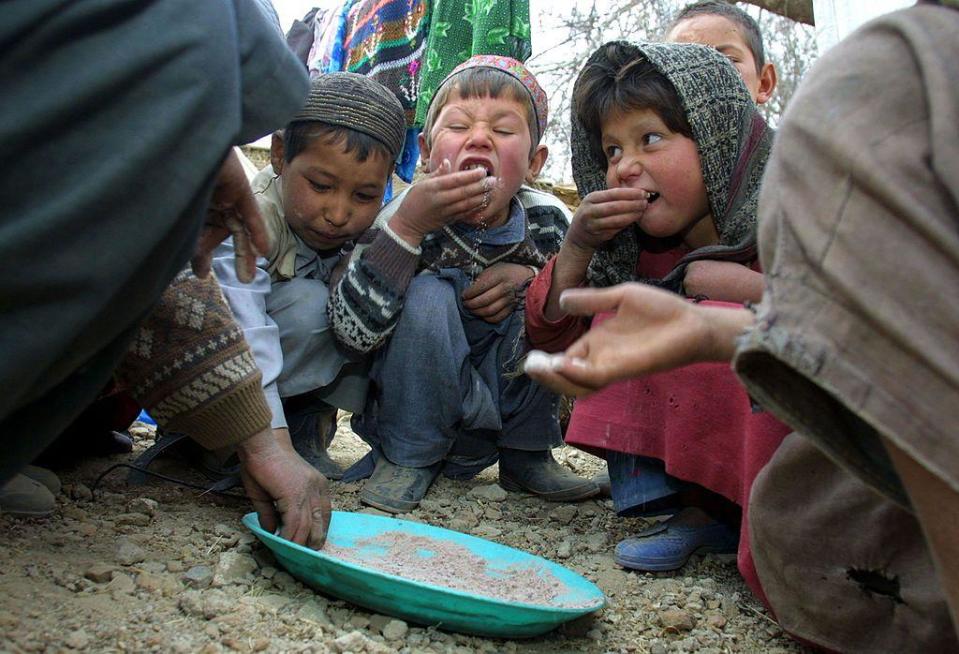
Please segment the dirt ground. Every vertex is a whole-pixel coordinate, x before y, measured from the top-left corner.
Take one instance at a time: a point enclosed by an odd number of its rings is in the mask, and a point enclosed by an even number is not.
[[[741,581],[733,557],[697,556],[678,574],[629,574],[614,563],[611,551],[617,541],[646,526],[646,520],[616,518],[607,499],[571,505],[550,504],[530,496],[510,493],[504,500],[496,489],[495,466],[468,483],[439,478],[418,510],[404,517],[477,535],[557,561],[586,576],[605,592],[610,602],[604,610],[535,639],[510,641],[457,634],[399,621],[312,591],[287,574],[239,522],[248,508],[244,500],[224,498],[161,481],[130,487],[123,468],[110,473],[92,495],[90,490],[97,476],[112,464],[130,461],[130,455],[90,460],[60,474],[64,485],[54,517],[32,520],[0,516],[0,652],[121,651],[150,652],[448,652],[452,653],[681,652],[801,652],[801,648],[786,638]],[[333,448],[334,458],[348,466],[368,449],[351,431],[344,415]],[[556,458],[575,471],[588,475],[598,470],[601,461],[571,448],[562,448]],[[331,484],[335,510],[364,510],[356,498],[362,483]],[[156,469],[182,478],[202,480],[175,461],[156,462]],[[153,430],[138,423],[133,430],[138,452],[152,443]]]

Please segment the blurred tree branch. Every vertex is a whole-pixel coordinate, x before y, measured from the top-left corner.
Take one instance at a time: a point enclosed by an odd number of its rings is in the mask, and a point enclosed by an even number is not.
[[[813,0],[743,0],[745,3],[754,5],[773,13],[807,25],[815,25],[814,19]]]

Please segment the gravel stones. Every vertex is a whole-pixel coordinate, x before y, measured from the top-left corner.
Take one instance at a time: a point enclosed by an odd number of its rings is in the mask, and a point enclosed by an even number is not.
[[[233,500],[218,503],[179,486],[158,482],[137,489],[125,485],[121,474],[105,477],[92,503],[80,481],[94,479],[107,467],[103,459],[91,460],[64,474],[58,513],[43,522],[19,521],[0,514],[0,577],[4,582],[0,600],[0,649],[35,652],[54,651],[273,652],[443,654],[623,654],[744,653],[797,654],[803,650],[783,636],[742,582],[734,565],[714,556],[696,556],[678,576],[625,572],[611,559],[614,544],[651,524],[648,519],[616,517],[607,499],[570,505],[548,503],[536,497],[512,494],[500,502],[495,465],[470,483],[439,478],[413,516],[423,522],[476,535],[487,534],[497,542],[557,560],[601,586],[611,599],[604,610],[537,639],[512,641],[446,633],[327,598],[295,581],[238,521],[249,505]],[[364,454],[367,448],[347,430],[345,419],[331,452],[345,466]],[[361,509],[357,495],[362,483],[331,483],[333,507],[347,511]],[[578,467],[588,477],[603,464],[569,449],[557,452],[556,459]],[[137,437],[139,451],[153,443],[153,431]],[[231,583],[213,586],[214,572]],[[63,604],[69,611],[49,610]]]

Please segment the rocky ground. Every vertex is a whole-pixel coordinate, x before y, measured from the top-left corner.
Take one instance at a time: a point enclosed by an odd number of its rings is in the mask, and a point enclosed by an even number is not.
[[[646,526],[643,519],[617,519],[606,499],[573,505],[553,505],[528,496],[498,493],[494,467],[468,483],[439,479],[419,509],[406,517],[477,535],[558,561],[591,579],[609,596],[605,610],[535,639],[510,641],[449,633],[385,617],[308,589],[284,572],[238,521],[248,508],[244,501],[210,495],[164,482],[128,487],[123,469],[112,472],[93,494],[90,489],[97,476],[111,464],[129,460],[129,455],[89,461],[61,475],[65,484],[55,516],[39,521],[0,516],[0,652],[120,651],[193,652],[449,652],[459,654],[478,652],[704,652],[799,652],[740,581],[733,557],[696,557],[678,574],[638,574],[625,572],[614,563],[611,550],[618,540]],[[333,454],[344,465],[358,458],[366,449],[343,419]],[[590,474],[599,468],[599,460],[567,447],[556,456],[577,473]],[[360,484],[332,484],[334,509],[363,510],[357,499]],[[138,451],[152,443],[152,430],[138,425],[134,430]],[[166,473],[190,477],[175,461],[157,463]]]

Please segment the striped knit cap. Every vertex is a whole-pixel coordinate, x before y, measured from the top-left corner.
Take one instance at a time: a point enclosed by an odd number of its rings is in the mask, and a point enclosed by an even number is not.
[[[379,83],[363,75],[346,72],[333,72],[316,76],[312,81],[310,92],[305,104],[290,122],[315,121],[350,129],[369,135],[383,143],[396,161],[400,156],[405,138],[406,127],[403,109],[395,95]]]
[[[490,68],[506,73],[520,82],[528,92],[538,127],[538,132],[535,136],[534,142],[538,144],[546,130],[548,114],[548,97],[536,79],[523,63],[513,58],[497,55],[475,55],[458,65],[437,87],[437,91],[457,75],[465,70],[473,68]],[[434,99],[439,93],[434,93]]]

